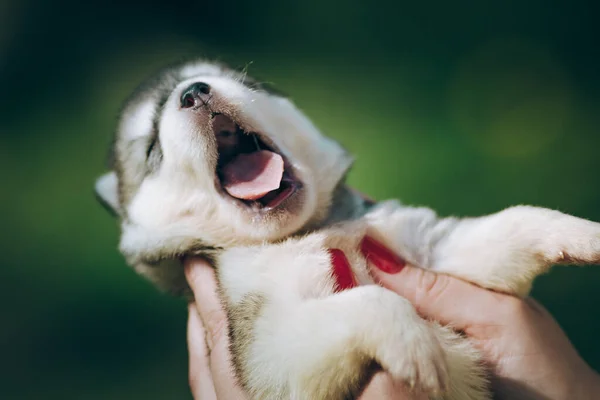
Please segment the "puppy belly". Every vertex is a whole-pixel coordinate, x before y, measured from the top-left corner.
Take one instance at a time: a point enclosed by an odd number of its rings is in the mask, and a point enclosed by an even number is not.
[[[435,392],[440,375],[437,366],[447,366],[448,390],[443,398],[450,400],[474,400],[487,399],[487,384],[477,353],[466,340],[447,328],[421,320],[407,301],[383,288],[373,285],[360,249],[361,234],[349,237],[347,227],[341,226],[331,230],[274,245],[230,249],[219,257],[217,266],[230,320],[230,332],[234,364],[240,383],[253,398],[343,399],[355,397],[378,367],[393,368],[398,379],[410,379],[412,369],[421,364],[421,383]],[[343,256],[351,267],[357,287],[340,292],[340,287],[332,268],[335,254]],[[354,338],[355,332],[374,341],[372,346]],[[413,346],[409,339],[415,329],[429,333],[417,335]],[[414,360],[402,359],[419,348],[419,357]],[[398,351],[399,344],[406,341],[411,350]],[[364,224],[353,223],[351,229],[364,231]],[[442,356],[433,356],[437,345]],[[391,342],[383,351],[383,344],[387,340]]]

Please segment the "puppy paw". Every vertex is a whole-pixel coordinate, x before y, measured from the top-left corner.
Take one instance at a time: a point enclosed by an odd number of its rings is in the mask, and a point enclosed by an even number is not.
[[[381,346],[376,357],[381,366],[391,374],[395,380],[404,382],[410,389],[436,397],[445,392],[448,386],[448,367],[445,353],[438,339],[427,325],[419,326],[412,327],[409,332],[405,331],[396,336],[390,334],[390,341]]]
[[[573,217],[566,217],[563,225],[559,229],[555,238],[544,251],[543,255],[547,262],[551,264],[600,264],[600,223],[593,222]]]

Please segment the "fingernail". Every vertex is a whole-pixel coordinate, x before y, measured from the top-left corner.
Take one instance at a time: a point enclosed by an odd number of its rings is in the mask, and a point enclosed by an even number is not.
[[[210,265],[207,260],[208,259],[198,256],[194,256],[190,257],[182,258],[183,266],[184,264],[184,269],[189,278],[191,278],[198,273],[198,271],[206,267],[210,267]]]
[[[198,274],[198,269],[196,265],[193,261],[193,260],[188,259],[184,264],[184,270],[186,278],[188,282],[192,283],[196,280],[197,272]]]
[[[360,249],[367,262],[374,266],[383,272],[390,274],[395,274],[400,272],[405,267],[406,263],[403,259],[391,251],[381,243],[366,235],[361,242]]]
[[[347,289],[353,288],[357,286],[349,261],[342,250],[333,248],[335,249],[329,249],[329,252],[332,264],[332,273],[336,282],[334,290],[336,292],[340,292]]]

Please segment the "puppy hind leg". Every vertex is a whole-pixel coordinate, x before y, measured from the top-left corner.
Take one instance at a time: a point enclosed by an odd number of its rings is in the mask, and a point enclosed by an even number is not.
[[[600,224],[561,213],[557,211],[527,206],[516,206],[485,217],[461,220],[436,247],[434,253],[434,269],[463,277],[483,286],[494,289],[523,296],[527,295],[535,278],[546,272],[555,264],[600,264]]]
[[[369,234],[386,244],[413,265],[456,276],[487,288],[523,296],[528,293],[535,277],[545,272],[554,264],[600,264],[600,224],[571,216],[552,210],[527,206],[513,207],[491,215],[477,218],[439,218],[431,209],[403,207],[394,202],[386,202],[367,216],[369,223]]]
[[[448,385],[448,368],[445,354],[431,325],[419,317],[408,301],[385,289],[374,285],[368,285],[349,290],[320,299],[305,300],[296,310],[284,312],[265,311],[265,316],[276,313],[280,320],[276,324],[271,317],[257,321],[256,329],[261,332],[262,341],[253,345],[247,363],[256,371],[263,370],[260,363],[265,363],[265,368],[275,369],[281,381],[275,385],[282,388],[287,398],[321,400],[354,398],[369,378],[374,366],[379,365],[396,379],[433,396],[441,394]],[[263,398],[269,391],[263,391],[274,382],[262,381],[256,376],[248,382],[254,398]],[[273,379],[274,373],[263,373],[264,379]],[[275,367],[272,360],[279,360]]]

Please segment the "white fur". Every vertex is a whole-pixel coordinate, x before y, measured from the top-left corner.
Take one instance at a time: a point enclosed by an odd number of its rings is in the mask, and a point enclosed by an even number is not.
[[[277,398],[314,399],[320,388],[312,386],[320,384],[303,378],[311,375],[322,365],[345,365],[344,357],[350,358],[356,353],[368,354],[374,358],[396,378],[429,393],[442,393],[445,387],[448,394],[446,398],[455,400],[486,399],[486,377],[480,365],[480,356],[468,342],[449,329],[420,319],[407,301],[391,292],[375,285],[369,275],[366,261],[357,249],[365,231],[367,218],[296,239],[290,239],[280,244],[231,248],[218,258],[219,280],[230,302],[239,303],[247,295],[258,292],[269,299],[254,327],[256,339],[251,349],[248,363],[251,367],[251,387],[255,389],[254,398],[263,398],[276,388]],[[328,249],[343,249],[363,287],[335,294]]]
[[[228,77],[199,76],[185,80],[177,85],[164,107],[160,128],[160,138],[164,156],[163,165],[155,176],[145,177],[135,196],[127,207],[127,215],[133,224],[148,230],[163,230],[187,232],[191,229],[202,233],[214,245],[227,246],[281,238],[299,229],[328,205],[333,190],[350,164],[350,160],[338,144],[322,135],[303,114],[299,113],[288,100],[270,96],[262,92],[250,91],[238,82]],[[232,202],[224,201],[213,185],[216,160],[214,139],[210,126],[210,115],[208,111],[198,114],[184,113],[178,107],[179,92],[198,79],[211,85],[213,108],[239,118],[249,130],[256,130],[273,139],[282,153],[288,156],[305,186],[305,198],[300,209],[297,213],[279,218],[265,218],[257,224],[256,216],[248,216],[248,212]],[[141,102],[142,111],[137,110],[126,116],[125,121],[131,118],[137,121],[140,115],[147,115],[147,102]],[[128,133],[129,137],[140,138],[139,134]],[[121,243],[123,250],[128,252],[127,243]],[[147,124],[141,124],[143,132],[147,130]],[[121,123],[129,129],[131,122]],[[129,224],[122,229],[128,230]]]
[[[360,220],[343,223],[299,239],[290,239],[282,244],[232,248],[219,258],[219,277],[230,302],[237,303],[250,293],[262,293],[269,301],[255,327],[256,340],[248,363],[253,366],[252,388],[280,388],[282,398],[292,394],[293,398],[310,399],[318,390],[305,381],[301,384],[296,380],[309,375],[321,364],[357,352],[370,354],[394,376],[431,393],[440,393],[447,383],[446,399],[487,399],[486,380],[479,355],[467,341],[448,329],[418,320],[411,305],[386,290],[373,285],[365,260],[358,250],[360,241],[367,233],[405,257],[414,265],[458,276],[485,287],[519,295],[527,294],[534,278],[555,263],[566,261],[567,253],[585,263],[600,263],[600,224],[573,217],[554,211],[531,207],[515,207],[490,216],[471,219],[439,219],[430,209],[403,207],[397,201],[383,202]],[[362,287],[335,295],[328,250],[333,248],[344,250]],[[424,357],[436,361],[430,365],[421,363]],[[260,399],[263,392],[257,391],[255,396]],[[444,352],[436,351],[440,344]]]
[[[120,208],[117,189],[118,183],[118,178],[115,172],[110,172],[103,175],[97,179],[95,186],[95,190],[106,204],[106,205],[116,212]]]
[[[451,218],[439,219],[431,209],[402,207],[396,201],[381,203],[375,212],[367,216],[373,227],[370,233],[403,256],[414,265],[463,278],[484,287],[521,296],[527,295],[535,278],[549,269],[552,265],[572,263],[589,264],[600,263],[600,224],[571,216],[556,211],[528,206],[516,206],[486,217],[461,219]]]
[[[490,399],[479,355],[469,342],[448,328],[420,319],[406,300],[372,283],[367,262],[359,251],[360,240],[369,233],[415,266],[457,276],[482,286],[523,296],[529,291],[534,278],[556,263],[600,263],[600,225],[550,210],[519,206],[485,217],[468,219],[438,218],[431,209],[406,207],[395,201],[381,203],[367,213],[360,211],[357,198],[347,203],[357,210],[348,214],[359,218],[335,218],[340,211],[331,206],[335,192],[352,161],[337,143],[325,137],[289,100],[244,86],[244,76],[214,64],[199,62],[180,66],[175,76],[165,76],[163,81],[175,80],[162,109],[157,108],[161,85],[144,90],[125,107],[116,141],[118,183],[112,174],[97,182],[98,193],[114,208],[120,211],[122,234],[120,248],[134,267],[161,287],[178,291],[185,282],[178,257],[192,252],[202,253],[204,246],[217,248],[218,276],[228,307],[235,307],[254,294],[264,301],[248,328],[249,338],[243,354],[237,354],[239,372],[251,397],[314,399],[335,397],[336,393],[323,393],[336,376],[351,376],[361,373],[361,356],[375,360],[395,377],[430,393],[451,400]],[[248,130],[254,130],[268,137],[290,162],[304,186],[301,200],[294,209],[284,207],[267,214],[256,213],[218,191],[215,185],[216,141],[211,126],[211,110],[226,114]],[[328,249],[343,249],[360,287],[336,294]],[[177,106],[183,89],[199,80],[211,86],[210,108],[192,113]],[[147,172],[145,157],[152,128],[151,120],[160,112],[159,136],[163,157],[161,167],[151,173]],[[236,327],[248,321],[230,321]],[[333,227],[325,221],[339,221]]]
[[[127,134],[127,139],[134,140],[145,135],[151,128],[152,118],[156,111],[156,99],[152,98],[148,98],[136,106],[135,110],[130,113],[127,118],[122,120],[119,130]]]

